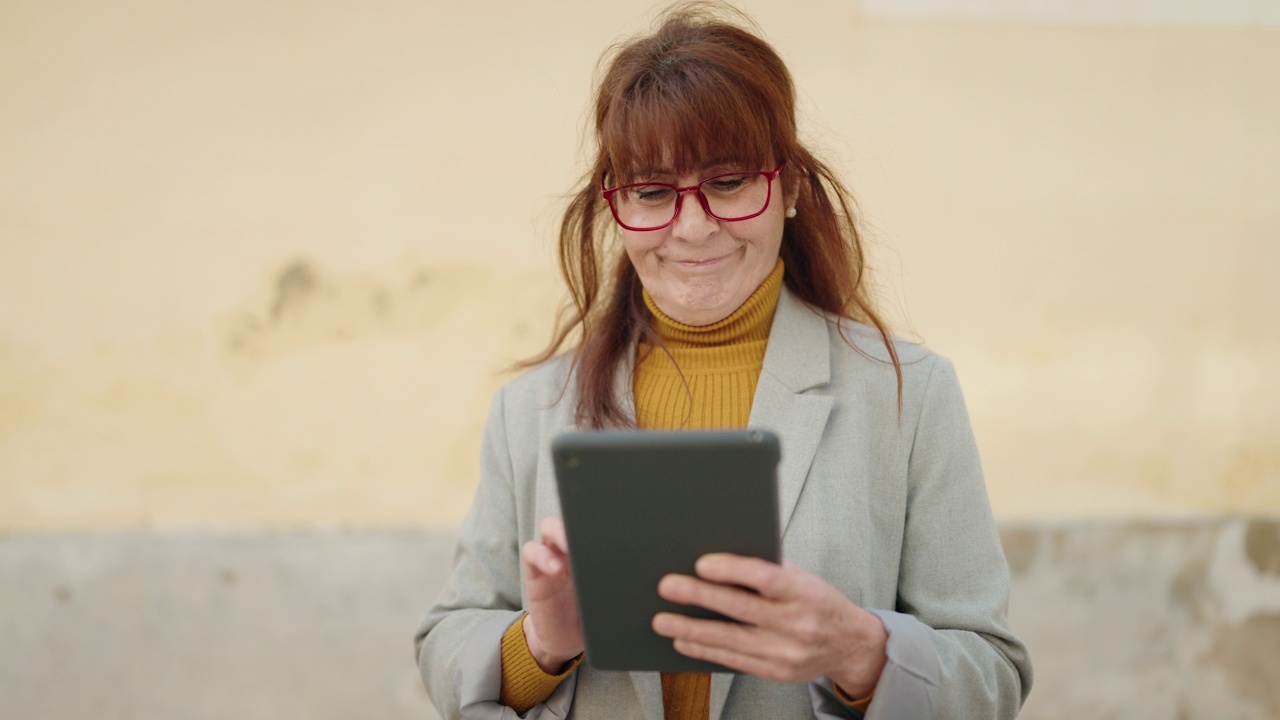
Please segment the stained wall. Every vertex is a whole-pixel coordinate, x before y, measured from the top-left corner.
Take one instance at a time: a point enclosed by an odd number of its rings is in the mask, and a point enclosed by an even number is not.
[[[174,537],[256,537],[215,551],[223,564],[320,532],[367,539],[403,532],[447,539],[471,500],[483,412],[507,365],[544,344],[561,295],[553,266],[556,217],[583,166],[582,133],[595,60],[612,39],[644,28],[653,8],[619,3],[306,3],[78,1],[54,3],[0,2],[0,525],[13,566],[55,577],[48,597],[0,584],[0,606],[53,608],[84,562],[76,539],[196,553]],[[788,62],[800,87],[803,134],[844,174],[859,200],[878,294],[896,329],[956,361],[981,447],[993,505],[1009,539],[1083,527],[1067,554],[1041,555],[1019,588],[1045,606],[1016,615],[1046,642],[1043,687],[1070,694],[1093,663],[1057,664],[1074,638],[1051,618],[1132,606],[1147,595],[1075,590],[1101,573],[1136,578],[1153,547],[1181,562],[1203,551],[1161,535],[1280,517],[1280,209],[1280,19],[1270,2],[1028,3],[932,0],[928,2],[743,2]],[[1260,598],[1247,614],[1167,616],[1200,638],[1158,688],[1197,677],[1198,663],[1249,656],[1244,640],[1272,633],[1272,587],[1177,571],[1183,590]],[[106,581],[134,577],[143,596],[176,582],[163,565],[122,563]],[[328,565],[333,588],[352,581],[363,560]],[[1151,659],[1133,635],[1128,681]],[[204,613],[170,612],[198,638]],[[1237,686],[1222,686],[1245,707],[1270,707]],[[316,573],[319,566],[279,559],[278,573]],[[1138,544],[1125,565],[1106,532]],[[115,594],[108,615],[126,612],[133,601]],[[424,589],[437,568],[408,570]],[[148,627],[128,652],[150,653]],[[1275,688],[1262,671],[1241,682]],[[384,610],[357,611],[372,628]],[[1172,584],[1152,568],[1148,588]],[[53,612],[49,628],[76,626]]]

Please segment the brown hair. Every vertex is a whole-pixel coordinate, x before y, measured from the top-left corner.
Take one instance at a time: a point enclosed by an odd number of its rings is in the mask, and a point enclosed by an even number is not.
[[[788,70],[770,45],[739,24],[722,18],[730,12],[744,25],[751,21],[730,8],[702,3],[682,3],[662,14],[655,32],[615,46],[604,57],[610,61],[598,85],[594,110],[595,160],[563,215],[559,243],[559,263],[573,302],[562,310],[548,348],[518,366],[528,367],[558,354],[577,330],[581,339],[572,361],[578,398],[575,417],[580,426],[594,428],[633,426],[614,390],[614,375],[637,335],[657,342],[638,276],[617,242],[618,234],[601,191],[603,184],[619,184],[651,167],[665,165],[682,174],[711,162],[730,160],[761,168],[785,161],[783,175],[787,195],[795,194],[797,215],[786,222],[780,253],[785,265],[784,284],[794,295],[815,308],[873,326],[884,341],[897,375],[899,411],[902,403],[902,369],[885,324],[876,314],[863,282],[864,256],[850,194],[829,168],[798,142],[795,119],[795,90]]]

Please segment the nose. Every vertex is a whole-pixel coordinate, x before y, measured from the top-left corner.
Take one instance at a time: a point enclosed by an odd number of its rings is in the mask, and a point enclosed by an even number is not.
[[[717,230],[719,221],[708,214],[696,190],[691,188],[681,193],[675,219],[671,227],[673,236],[689,242],[699,242],[706,239]]]

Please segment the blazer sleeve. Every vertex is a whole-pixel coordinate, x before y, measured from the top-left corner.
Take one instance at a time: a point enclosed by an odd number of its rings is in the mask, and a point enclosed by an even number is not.
[[[472,507],[461,525],[451,576],[415,634],[415,649],[420,673],[433,702],[445,720],[497,720],[518,717],[513,709],[499,703],[501,680],[501,636],[523,611],[516,494],[507,438],[503,390],[497,391],[483,434],[480,478]],[[576,684],[576,673],[567,678],[546,701],[521,716],[529,720],[547,720],[567,717]]]
[[[865,717],[869,720],[896,718],[1015,718],[1031,687],[1032,669],[1026,648],[1009,630],[1006,619],[1010,578],[989,503],[974,437],[954,368],[948,360],[936,355],[923,394],[909,459],[906,513],[895,611],[874,610],[888,630],[887,663]]]

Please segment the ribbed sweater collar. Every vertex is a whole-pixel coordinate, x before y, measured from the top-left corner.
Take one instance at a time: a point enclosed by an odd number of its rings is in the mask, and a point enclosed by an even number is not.
[[[759,341],[767,341],[782,285],[784,270],[783,261],[779,258],[772,272],[742,305],[726,318],[706,326],[692,326],[677,321],[664,314],[656,305],[646,289],[643,293],[643,299],[655,319],[655,328],[664,345],[670,350],[724,346]]]

